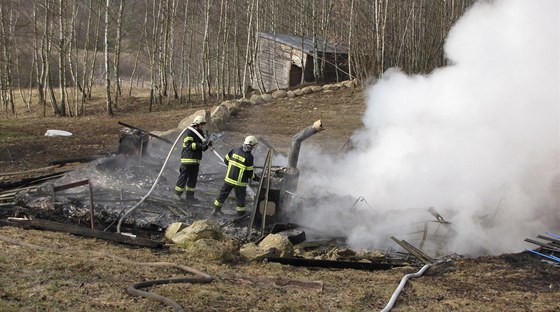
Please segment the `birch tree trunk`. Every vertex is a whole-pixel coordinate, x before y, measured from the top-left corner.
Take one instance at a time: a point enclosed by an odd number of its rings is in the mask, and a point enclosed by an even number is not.
[[[50,0],[45,0],[44,5],[45,10],[44,27],[44,41],[44,47],[42,56],[42,60],[45,67],[43,72],[44,76],[44,85],[46,86],[48,95],[49,95],[52,109],[55,116],[61,116],[60,110],[58,106],[56,97],[54,93],[52,81],[52,76],[50,72],[50,61],[49,57],[52,46],[51,45],[51,13]],[[43,114],[45,115],[46,111],[44,110]]]
[[[354,10],[354,0],[351,0],[350,9],[349,23],[348,42],[348,69],[349,79],[353,79],[353,49],[352,42],[353,32]]]
[[[251,31],[252,27],[253,13],[255,5],[255,1],[259,0],[250,0],[250,4],[249,9],[247,12],[248,19],[247,32],[247,38],[246,47],[245,60],[242,79],[242,97],[246,99],[247,87],[248,85],[246,81],[247,77],[247,71],[250,61],[250,53],[251,39],[252,33]]]
[[[184,19],[182,31],[181,46],[181,65],[179,94],[180,96],[180,103],[184,103],[184,98],[183,91],[185,84],[185,72],[188,71],[186,59],[186,43],[188,23],[188,15],[189,9],[188,11],[189,2],[190,1],[186,0],[183,19]]]
[[[12,76],[10,62],[11,64],[11,54],[10,50],[11,46],[9,39],[11,36],[10,31],[11,27],[10,25],[10,21],[6,21],[5,14],[6,9],[4,4],[0,1],[0,26],[2,38],[3,70],[4,74],[0,76],[0,79],[2,79],[2,99],[4,107],[8,108],[9,107],[12,114],[15,114],[15,107],[13,97]],[[13,10],[9,10],[12,12],[9,14],[13,14]]]
[[[119,7],[118,15],[117,16],[116,35],[115,48],[114,63],[115,89],[115,94],[114,107],[116,108],[118,104],[118,99],[122,92],[121,88],[120,67],[120,62],[121,46],[122,38],[123,16],[125,4],[125,0],[120,0]]]
[[[66,116],[70,113],[68,108],[67,110],[66,87],[66,74],[65,76],[66,68],[66,61],[65,20],[65,8],[66,4],[65,0],[59,0],[59,65],[58,69],[59,73],[60,103],[60,112],[61,116]]]
[[[99,44],[101,27],[102,22],[103,18],[103,10],[104,6],[99,2],[99,7],[97,15],[98,19],[97,20],[96,28],[94,38],[95,38],[94,45],[94,51],[89,73],[90,74],[88,82],[89,86],[88,87],[88,91],[87,98],[91,100],[92,94],[92,88],[95,81],[95,72],[97,61],[97,48]]]
[[[204,103],[207,101],[206,96],[206,88],[208,83],[208,96],[211,93],[210,86],[208,81],[209,77],[209,47],[208,40],[209,42],[208,36],[210,17],[210,10],[211,0],[207,0],[206,5],[206,12],[203,42],[202,43],[203,48],[202,53],[202,65],[201,98]]]
[[[169,34],[170,40],[169,45],[169,49],[167,66],[169,69],[169,77],[171,80],[171,88],[173,92],[173,98],[178,100],[178,92],[176,79],[175,64],[175,26],[178,4],[178,0],[173,0],[171,6],[170,30]]]
[[[105,78],[106,100],[106,104],[107,114],[112,117],[113,114],[111,91],[110,66],[109,61],[109,28],[110,22],[109,15],[111,0],[106,0],[105,13],[105,23],[104,46],[105,71]]]
[[[71,111],[71,115],[78,116],[83,113],[80,109],[80,101],[78,97],[79,92],[83,94],[82,87],[78,78],[77,58],[78,50],[77,46],[76,29],[76,22],[78,11],[78,3],[73,1],[73,5],[70,30],[70,41],[68,45],[69,49],[68,54],[68,63],[71,76],[74,83],[75,88],[73,89],[74,99],[74,107]],[[75,60],[72,59],[75,58]]]

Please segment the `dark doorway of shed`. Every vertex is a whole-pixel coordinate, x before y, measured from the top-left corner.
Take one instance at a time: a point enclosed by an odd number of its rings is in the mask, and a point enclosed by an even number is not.
[[[289,87],[297,86],[297,85],[301,84],[302,72],[302,68],[294,64],[291,64],[290,72]]]

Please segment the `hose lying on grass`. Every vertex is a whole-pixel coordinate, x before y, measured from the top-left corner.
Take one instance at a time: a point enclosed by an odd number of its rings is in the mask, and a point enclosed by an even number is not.
[[[418,272],[405,275],[399,284],[397,288],[391,297],[385,308],[380,311],[383,312],[389,312],[393,307],[400,293],[404,287],[408,279],[416,277],[423,275],[426,270],[433,265],[448,261],[450,260],[443,260],[434,263],[430,263],[423,266]]]

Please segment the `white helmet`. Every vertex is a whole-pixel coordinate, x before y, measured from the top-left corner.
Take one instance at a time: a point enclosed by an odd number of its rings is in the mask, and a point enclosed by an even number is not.
[[[195,117],[192,123],[192,125],[196,125],[205,124],[206,122],[206,120],[204,116],[200,116],[200,115]]]
[[[247,144],[253,146],[259,143],[257,138],[254,136],[250,135],[246,137],[244,141],[244,144]]]

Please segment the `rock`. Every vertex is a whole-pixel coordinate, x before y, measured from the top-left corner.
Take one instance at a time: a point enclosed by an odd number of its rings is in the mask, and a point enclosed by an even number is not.
[[[286,95],[287,95],[288,98],[292,98],[296,97],[296,95],[294,91],[288,91]]]
[[[255,94],[251,96],[250,101],[253,105],[257,105],[263,103],[264,101],[260,94],[259,96]]]
[[[287,96],[287,92],[283,90],[277,90],[272,93],[272,97],[275,99],[281,99],[286,97]]]
[[[219,240],[223,238],[223,235],[218,226],[215,222],[210,221],[206,220],[197,220],[187,227],[173,235],[171,239],[174,243],[178,244],[182,243],[186,241],[196,241],[202,239],[210,239]]]
[[[211,128],[210,126],[208,130],[214,130],[223,131],[225,128],[228,122],[230,115],[228,108],[224,105],[221,104],[215,108],[211,115]]]
[[[234,115],[239,111],[241,106],[241,102],[235,101],[225,101],[219,105],[227,108],[230,116]]]
[[[177,223],[173,223],[168,226],[165,232],[165,237],[170,241],[172,241],[172,237],[178,232],[187,227],[186,226],[184,223],[180,222],[175,222]]]
[[[313,92],[319,92],[323,90],[323,87],[321,86],[312,86],[311,89]]]
[[[179,123],[178,128],[182,130],[186,128],[191,125],[193,121],[196,116],[203,116],[208,120],[210,116],[209,115],[205,110],[198,110],[193,114],[185,118]]]
[[[261,96],[264,102],[270,102],[274,100],[273,96],[269,94],[262,94]]]
[[[334,91],[332,90],[325,90],[322,92],[326,94],[329,93],[334,93]]]
[[[242,256],[246,259],[252,261],[261,261],[265,258],[272,255],[275,255],[277,251],[274,248],[270,249],[264,249],[257,246],[257,245],[253,243],[249,243],[242,246],[239,251]]]
[[[301,89],[302,94],[309,94],[313,92],[312,88],[310,87],[305,87]]]
[[[254,104],[249,100],[245,99],[239,99],[235,101],[235,102],[239,103],[240,107],[244,107],[249,106]]]
[[[345,81],[341,83],[344,87],[349,88],[353,88],[357,85],[356,84],[355,80],[347,80],[349,81]]]
[[[296,96],[300,96],[304,94],[302,90],[303,89],[297,89],[293,91]]]
[[[334,84],[328,84],[323,86],[323,91],[334,91],[338,89],[340,88],[338,87],[341,87]]]
[[[293,246],[287,238],[281,235],[274,234],[270,234],[261,241],[257,246],[262,250],[269,250],[273,248],[276,249],[275,256],[280,257],[289,257],[293,256]]]

